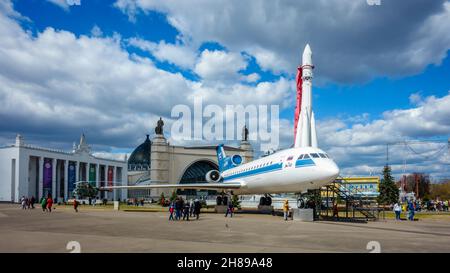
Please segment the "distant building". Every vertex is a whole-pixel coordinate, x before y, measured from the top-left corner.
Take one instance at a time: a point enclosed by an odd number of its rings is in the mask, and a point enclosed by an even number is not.
[[[91,150],[83,134],[78,145],[74,145],[73,150],[69,152],[45,148],[31,146],[26,144],[22,136],[17,135],[15,144],[8,147],[0,148],[0,201],[14,202],[18,202],[22,196],[33,196],[37,199],[50,194],[59,201],[66,200],[73,197],[73,190],[77,181],[89,181],[96,184],[96,186],[119,184],[127,183],[127,165],[126,160],[122,161],[100,158],[96,157],[91,154]],[[110,192],[101,192],[99,197],[111,200],[125,199],[127,195],[127,190],[115,191]]]

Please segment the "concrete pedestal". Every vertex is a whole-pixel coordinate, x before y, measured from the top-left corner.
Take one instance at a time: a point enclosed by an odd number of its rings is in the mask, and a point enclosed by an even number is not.
[[[226,213],[228,206],[224,205],[216,205],[215,208],[215,212],[218,213],[224,213],[222,214]]]
[[[266,214],[272,214],[273,210],[273,206],[259,205],[258,206],[258,212]]]
[[[114,210],[119,210],[120,208],[119,201],[114,201]]]
[[[302,209],[294,208],[293,210],[292,208],[293,220],[295,220],[309,222],[315,221],[314,220],[314,210],[312,209]]]

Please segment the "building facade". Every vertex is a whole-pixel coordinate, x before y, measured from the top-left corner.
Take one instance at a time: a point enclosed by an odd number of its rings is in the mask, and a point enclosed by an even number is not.
[[[93,156],[90,148],[87,144],[84,135],[81,136],[80,143],[74,146],[71,152],[50,149],[37,147],[25,144],[22,136],[18,135],[15,144],[11,146],[0,148],[0,201],[9,202],[19,202],[22,196],[34,197],[38,200],[43,196],[51,195],[55,199],[60,202],[73,198],[73,192],[76,182],[83,181],[94,183],[98,187],[105,185],[126,185],[127,181],[127,164],[126,160],[122,161],[100,158]],[[98,197],[110,200],[126,199],[127,195],[127,190],[114,190],[109,192],[100,192]]]

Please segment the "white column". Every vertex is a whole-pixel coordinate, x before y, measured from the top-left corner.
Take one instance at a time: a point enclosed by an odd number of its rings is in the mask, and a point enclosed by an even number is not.
[[[96,187],[99,188],[100,186],[100,164],[96,164]]]
[[[80,178],[79,180],[80,168],[80,163],[78,160],[76,163],[76,167],[75,176],[76,174],[75,181],[78,182],[79,182]]]
[[[107,186],[108,180],[108,167],[109,169],[108,165],[105,165],[104,168],[104,182],[103,180],[104,186]],[[104,191],[104,198],[107,199],[108,199],[108,191]]]
[[[57,161],[54,157],[52,160],[52,199],[57,198],[56,179],[56,175]]]
[[[116,186],[117,176],[116,178],[117,173],[117,169],[116,166],[113,166],[113,185]],[[115,188],[113,191],[113,200],[116,201],[117,197],[117,191]]]
[[[69,162],[70,161],[66,160],[64,162],[64,172],[63,170],[64,176],[64,201],[66,201],[67,203],[68,195],[68,174]]]
[[[86,164],[85,172],[86,182],[89,182],[89,171],[90,165],[91,164],[87,163]]]
[[[44,159],[43,157],[39,157],[38,160],[38,164],[39,168],[38,173],[38,192],[39,196],[37,197],[40,201],[40,199],[43,195],[43,169]]]

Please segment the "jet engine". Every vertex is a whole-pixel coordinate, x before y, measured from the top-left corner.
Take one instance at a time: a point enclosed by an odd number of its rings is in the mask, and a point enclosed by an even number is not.
[[[205,174],[207,183],[215,183],[219,182],[222,178],[219,171],[215,170],[211,170]]]
[[[231,163],[235,166],[239,165],[241,164],[243,160],[241,156],[236,154],[237,155],[233,155],[231,158]]]

